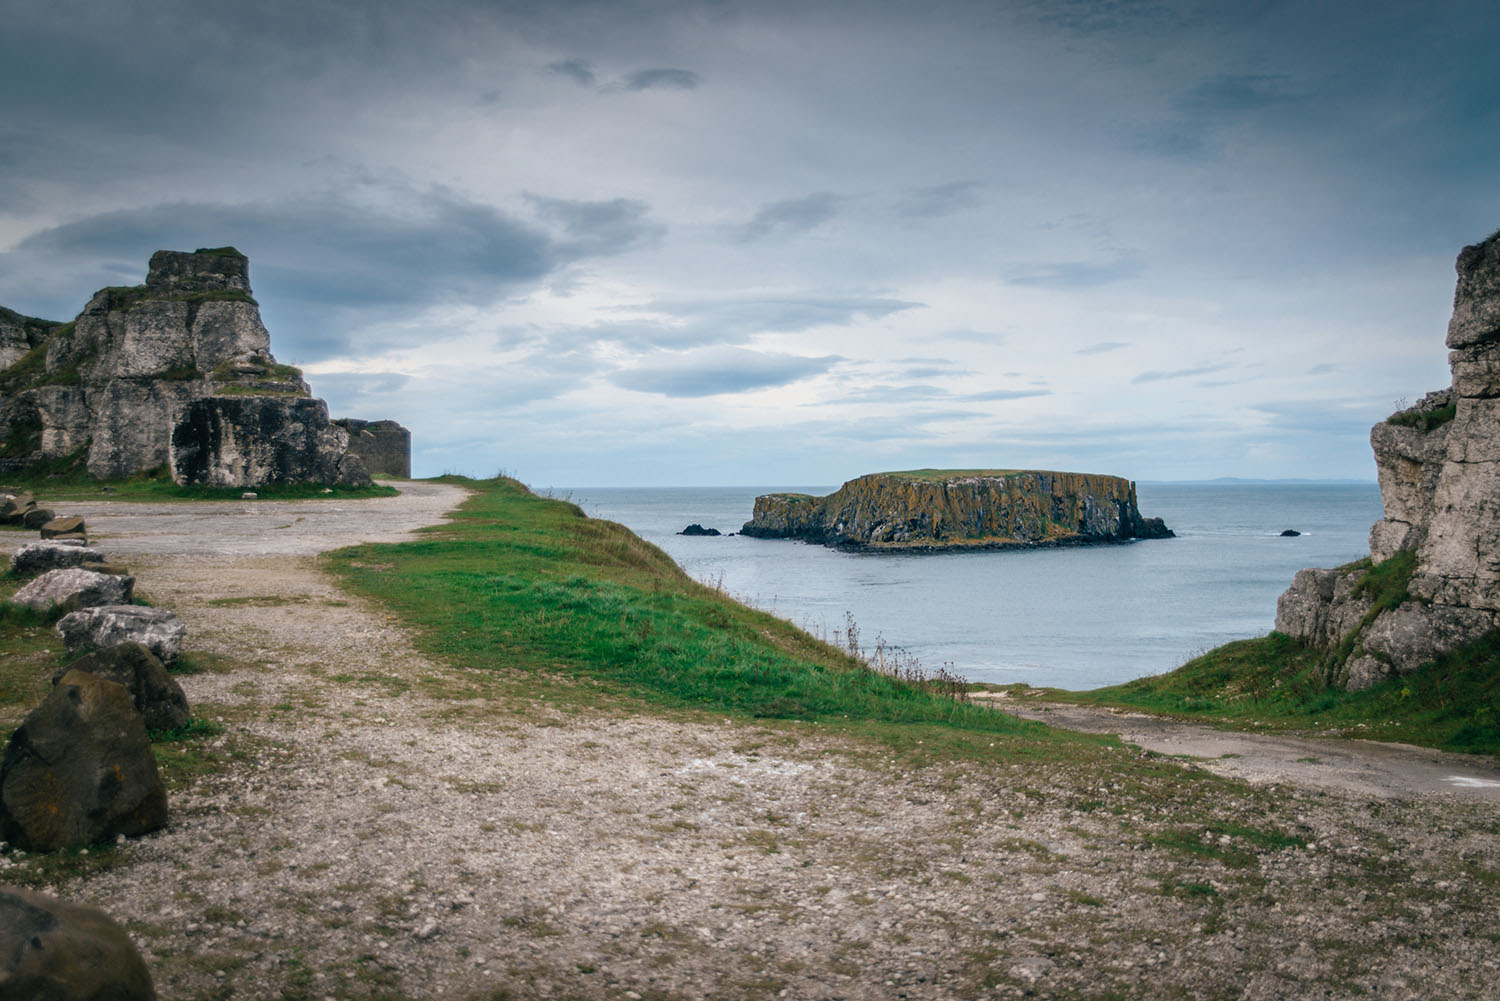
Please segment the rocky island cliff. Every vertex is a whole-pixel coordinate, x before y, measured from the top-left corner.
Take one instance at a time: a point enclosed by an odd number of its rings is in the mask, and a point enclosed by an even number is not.
[[[1500,235],[1499,231],[1484,242],[1464,248],[1455,262],[1458,278],[1446,342],[1453,382],[1373,427],[1370,438],[1378,470],[1384,517],[1370,529],[1370,558],[1340,568],[1301,570],[1278,602],[1276,629],[1331,651],[1328,681],[1352,689],[1364,689],[1386,678],[1409,674],[1443,653],[1478,638],[1500,624],[1500,436]]]
[[[376,439],[385,422],[352,428],[331,423],[325,402],[313,397],[299,370],[276,362],[250,286],[248,258],[230,246],[190,252],[159,251],[152,255],[144,285],[100,289],[72,322],[57,323],[0,311],[0,472],[78,460],[93,480],[121,478],[167,466],[176,482],[245,487],[284,482],[367,483],[377,451],[385,465],[400,465]]]
[[[759,538],[791,538],[841,547],[911,551],[942,551],[1121,542],[1174,535],[1159,518],[1143,518],[1138,510],[1134,482],[1115,476],[1030,470],[919,470],[870,474],[845,483],[838,491],[823,497],[783,493],[758,496],[751,517],[740,533]]]

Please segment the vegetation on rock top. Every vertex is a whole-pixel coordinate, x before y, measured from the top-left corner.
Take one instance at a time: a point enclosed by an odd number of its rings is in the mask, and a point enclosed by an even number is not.
[[[1405,410],[1392,414],[1387,420],[1388,424],[1413,428],[1425,432],[1429,432],[1456,418],[1457,402],[1425,411],[1413,410]]]

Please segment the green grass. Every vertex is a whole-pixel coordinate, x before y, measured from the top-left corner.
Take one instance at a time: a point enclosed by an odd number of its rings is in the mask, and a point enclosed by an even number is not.
[[[898,478],[926,482],[940,482],[953,479],[972,477],[1009,477],[1025,471],[1014,469],[939,469],[925,468],[923,469],[885,472],[870,475]]]
[[[1424,432],[1428,432],[1454,419],[1456,415],[1456,403],[1426,411],[1404,411],[1394,414],[1386,420],[1388,424],[1415,428]]]
[[[457,512],[456,523],[429,531],[424,541],[390,545],[362,545],[328,555],[327,563],[351,588],[374,599],[418,628],[427,651],[463,668],[523,671],[540,683],[550,678],[589,685],[588,691],[676,707],[696,707],[754,717],[931,725],[967,733],[1045,735],[1047,729],[868,670],[859,662],[777,618],[742,605],[688,577],[671,559],[618,524],[586,517],[575,505],[536,497],[514,480],[460,481],[477,491]]]
[[[1500,754],[1500,634],[1500,629],[1449,653],[1416,673],[1357,692],[1344,691],[1326,682],[1325,653],[1280,633],[1224,645],[1169,673],[1086,692],[1048,692],[1046,697],[1079,703],[1130,707],[1177,716],[1285,729],[1318,729],[1462,752]]]
[[[95,481],[87,476],[84,450],[73,455],[45,462],[19,473],[6,474],[7,484],[35,493],[40,502],[51,504],[68,500],[95,499],[149,502],[180,500],[193,501],[239,501],[246,488],[175,484],[164,466],[123,480]],[[350,499],[393,496],[399,493],[395,488],[379,484],[353,486],[298,483],[294,484],[269,484],[249,489],[261,500]]]

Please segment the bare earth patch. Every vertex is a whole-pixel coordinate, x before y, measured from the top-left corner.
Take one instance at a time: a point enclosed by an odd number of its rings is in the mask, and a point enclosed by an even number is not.
[[[200,716],[222,720],[226,732],[212,741],[229,766],[175,792],[169,829],[104,852],[108,862],[51,879],[54,893],[98,904],[125,922],[149,960],[162,998],[1226,998],[1489,998],[1500,973],[1500,934],[1494,901],[1500,883],[1500,802],[1457,785],[1370,790],[1304,780],[1295,768],[1227,782],[1196,761],[1157,763],[1203,794],[1208,822],[1165,811],[1111,770],[1060,760],[906,766],[879,745],[824,734],[814,725],[614,711],[562,711],[523,697],[507,672],[461,672],[423,658],[399,625],[319,572],[314,553],[361,540],[399,539],[460,501],[455,487],[410,483],[400,498],[231,504],[78,504],[101,548],[137,572],[140,590],[184,618],[191,648],[216,668],[180,679]],[[1,854],[0,882],[28,877],[42,861]],[[1319,741],[1307,756],[1341,761],[1350,744]],[[1113,752],[1134,761],[1152,752],[1137,747]]]

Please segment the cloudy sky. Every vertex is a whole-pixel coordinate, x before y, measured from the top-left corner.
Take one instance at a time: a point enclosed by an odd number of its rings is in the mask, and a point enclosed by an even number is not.
[[[416,474],[511,472],[536,485],[833,484],[863,472],[922,466],[1025,466],[1115,473],[1141,479],[1374,476],[1366,432],[1397,403],[1448,383],[1443,341],[1458,249],[1500,228],[1500,11],[1491,0],[1241,0],[1014,0],[909,2],[336,0],[5,0],[0,65],[0,303],[32,315],[70,319],[98,286],[140,283],[151,250],[232,244],[247,253],[277,359],[299,365],[337,415],[397,419],[413,430]]]

